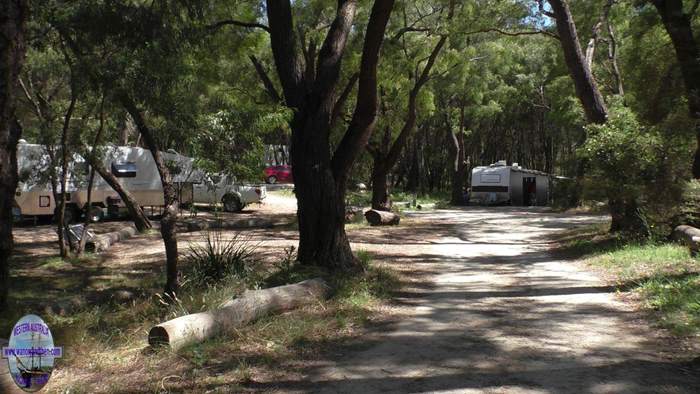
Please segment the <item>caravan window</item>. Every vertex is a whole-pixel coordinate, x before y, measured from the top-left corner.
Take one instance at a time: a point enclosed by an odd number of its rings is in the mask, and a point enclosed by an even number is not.
[[[501,175],[499,174],[481,174],[480,181],[481,179],[481,183],[500,183],[501,181]]]
[[[111,166],[112,173],[117,177],[124,178],[131,178],[136,177],[137,169],[135,163],[131,162],[121,163],[113,162]]]

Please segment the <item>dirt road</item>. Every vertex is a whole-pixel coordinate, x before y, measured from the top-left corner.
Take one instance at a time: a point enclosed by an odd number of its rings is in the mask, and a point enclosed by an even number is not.
[[[570,262],[556,260],[547,253],[551,234],[570,227],[601,221],[600,217],[558,215],[534,209],[499,208],[495,209],[468,208],[464,210],[440,211],[418,214],[417,220],[427,225],[403,229],[383,240],[353,239],[355,248],[373,250],[378,260],[396,259],[408,264],[419,280],[399,295],[397,301],[405,307],[402,317],[339,349],[333,356],[310,367],[303,382],[278,382],[277,389],[296,391],[366,393],[385,392],[606,393],[700,393],[700,370],[672,357],[674,350],[634,311],[616,297],[614,289]]]

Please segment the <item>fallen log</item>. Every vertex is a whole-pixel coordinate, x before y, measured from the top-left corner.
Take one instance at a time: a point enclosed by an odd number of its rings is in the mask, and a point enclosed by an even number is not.
[[[372,209],[365,212],[365,217],[368,222],[369,223],[374,226],[383,225],[398,225],[400,221],[400,216],[392,212],[383,211]]]
[[[680,225],[675,228],[673,232],[673,238],[678,241],[686,245],[690,248],[692,255],[697,255],[700,250],[700,229],[691,226],[685,225]]]
[[[273,226],[272,221],[262,218],[252,217],[254,218],[231,219],[225,220],[218,220],[194,219],[180,222],[185,228],[183,231],[191,232],[196,231],[201,231],[209,229],[240,229],[255,228],[259,227],[268,228]]]
[[[107,250],[114,244],[132,237],[137,234],[137,229],[133,226],[129,226],[114,232],[96,235],[86,243],[86,250],[90,252],[99,252]]]
[[[263,316],[288,310],[316,302],[327,297],[330,289],[323,279],[317,278],[295,284],[276,287],[261,290],[247,291],[240,297],[226,302],[216,309],[198,313],[182,316],[157,325],[150,330],[148,336],[148,341],[151,346],[168,346],[171,350],[175,351],[191,344],[198,343],[215,336],[231,332],[235,329]]]

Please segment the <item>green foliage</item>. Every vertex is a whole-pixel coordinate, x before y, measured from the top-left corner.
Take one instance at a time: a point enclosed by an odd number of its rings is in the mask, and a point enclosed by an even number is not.
[[[253,270],[255,262],[255,246],[251,244],[250,240],[239,233],[235,233],[231,238],[225,239],[223,233],[219,231],[209,231],[202,237],[203,245],[197,244],[190,245],[186,260],[191,266],[190,280],[197,284],[202,285],[214,284],[228,278],[246,279]]]
[[[609,196],[636,198],[642,195],[645,187],[653,187],[663,175],[660,163],[663,158],[661,154],[663,150],[662,140],[659,134],[641,125],[636,116],[629,108],[618,105],[611,108],[609,121],[602,125],[593,124],[586,127],[589,134],[585,144],[579,151],[580,157],[588,162],[590,168],[589,175],[593,184]]]

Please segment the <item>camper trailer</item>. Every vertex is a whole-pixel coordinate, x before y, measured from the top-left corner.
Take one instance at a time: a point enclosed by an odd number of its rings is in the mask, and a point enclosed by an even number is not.
[[[516,163],[510,166],[506,165],[506,161],[500,161],[489,166],[483,166],[477,167],[472,170],[471,182],[470,203],[485,205],[507,204],[521,206],[547,205],[549,198],[550,175],[543,172],[522,168]]]
[[[101,148],[104,165],[134,197],[142,207],[151,207],[150,213],[158,213],[164,204],[162,185],[151,151],[138,147],[108,146]],[[53,196],[49,175],[50,154],[44,145],[28,144],[23,141],[18,146],[18,165],[19,181],[15,199],[15,216],[22,217],[53,216],[58,205]],[[126,215],[126,208],[120,197],[103,178],[96,174],[93,184],[90,208],[87,203],[87,175],[90,169],[84,158],[75,154],[69,166],[66,189],[66,216],[68,222],[75,220],[83,213],[87,213],[92,221],[100,221],[104,216],[115,217]],[[207,174],[195,168],[193,159],[171,150],[162,153],[178,192],[179,202],[184,205],[199,202],[198,198],[210,203],[211,198],[198,187],[199,192],[195,192],[195,186],[205,183]],[[242,191],[220,188],[224,192],[221,199],[214,202],[236,201],[235,210],[239,210],[248,203],[260,201],[264,196],[264,192],[254,192],[253,187],[237,186]],[[62,192],[59,184],[57,190],[60,197]]]
[[[18,170],[19,180],[15,198],[15,216],[24,217],[52,216],[59,205],[53,195],[49,173],[51,162],[49,152],[45,146],[23,142],[18,145]],[[135,198],[142,207],[162,207],[164,203],[160,177],[150,151],[136,147],[122,147],[112,146],[103,148],[103,164]],[[125,206],[118,195],[105,180],[96,174],[93,184],[90,207],[87,206],[87,188],[89,167],[82,156],[74,154],[69,165],[66,189],[66,217],[68,222],[75,220],[84,212],[88,213],[93,221],[98,221],[107,215],[118,216],[126,213]],[[180,201],[185,204],[192,201],[193,168],[192,159],[173,152],[163,152],[164,159],[173,173],[173,181],[180,192]],[[59,182],[57,189],[59,199],[63,192]],[[60,169],[56,169],[56,174],[60,173]]]

